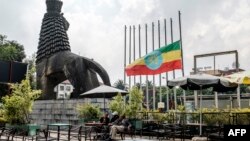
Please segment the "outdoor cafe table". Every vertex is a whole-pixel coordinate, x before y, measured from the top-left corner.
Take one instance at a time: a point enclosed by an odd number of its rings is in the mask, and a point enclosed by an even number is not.
[[[47,129],[49,132],[49,128],[55,126],[53,127],[57,127],[57,140],[59,141],[60,139],[60,131],[61,127],[68,127],[68,140],[70,140],[70,128],[71,124],[63,123],[51,123],[53,124],[49,124],[47,125]]]
[[[97,122],[89,122],[84,124],[86,125],[84,126],[91,126],[100,127],[104,125],[103,123]]]

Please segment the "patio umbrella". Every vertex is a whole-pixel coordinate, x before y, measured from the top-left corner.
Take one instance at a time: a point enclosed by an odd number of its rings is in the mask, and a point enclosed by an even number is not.
[[[236,89],[237,88],[237,84],[231,82],[226,79],[226,78],[215,76],[212,75],[199,73],[200,74],[196,74],[182,77],[171,80],[168,80],[168,87],[173,88],[171,87],[179,86],[184,89],[187,90],[200,90],[200,88],[204,89],[212,87],[213,89],[213,91],[220,92],[232,91]]]
[[[232,73],[234,74],[223,76],[226,78],[231,82],[239,84],[245,84],[249,85],[250,83],[250,71],[240,71],[242,72]]]
[[[250,85],[250,71],[240,71],[242,72],[232,73],[234,74],[224,76],[225,78],[229,80],[229,81],[233,83],[237,83],[239,85],[241,84]],[[239,109],[241,107],[240,94],[240,89],[238,88],[237,93],[237,97]]]
[[[118,89],[111,86],[104,85],[100,85],[100,86],[86,92],[82,94],[80,94],[80,97],[89,98],[104,98],[104,110],[105,108],[105,98],[111,98],[115,96],[119,93],[121,93],[122,96],[126,95],[127,93],[128,95],[128,92],[123,90]]]
[[[215,91],[220,92],[231,91],[236,89],[238,85],[234,83],[230,83],[227,79],[220,77],[215,76],[206,74],[204,74],[198,73],[200,74],[191,75],[174,79],[173,80],[169,80],[167,84],[170,88],[177,86],[179,86],[184,89],[187,90],[200,90],[212,87],[214,92]],[[201,109],[200,112],[200,136],[202,133],[202,118]],[[201,92],[200,101],[200,110],[202,106],[202,94]]]

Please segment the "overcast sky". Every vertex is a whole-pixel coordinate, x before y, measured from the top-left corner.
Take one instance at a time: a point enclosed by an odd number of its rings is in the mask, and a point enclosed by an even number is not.
[[[138,58],[138,25],[142,24],[142,55],[145,55],[145,29],[144,25],[147,23],[149,27],[148,36],[148,46],[150,52],[152,49],[152,29],[151,25],[154,21],[157,29],[157,22],[159,19],[161,23],[161,40],[160,45],[164,45],[164,31],[162,26],[165,18],[167,21],[168,42],[170,42],[170,18],[173,18],[173,27],[174,41],[179,39],[178,16],[179,9],[182,14],[182,31],[184,60],[185,74],[189,74],[193,66],[193,56],[199,54],[209,53],[233,50],[237,50],[239,54],[240,67],[247,70],[250,70],[249,60],[250,46],[250,1],[246,0],[64,0],[62,11],[70,24],[68,34],[72,52],[93,59],[102,65],[107,71],[110,76],[112,85],[117,79],[123,79],[124,51],[124,25],[128,26],[132,25],[136,25],[136,38],[135,42],[137,50],[136,58]],[[41,24],[43,16],[46,11],[45,0],[0,0],[0,34],[7,35],[9,40],[15,40],[24,45],[27,56],[30,56],[37,51],[38,41]],[[221,56],[216,58],[216,68],[223,69],[226,67],[232,68],[232,64],[234,60],[234,55]],[[198,67],[213,66],[213,58],[207,58],[198,60]],[[155,48],[158,48],[158,34],[155,28]],[[180,71],[177,71],[176,76],[181,76]]]

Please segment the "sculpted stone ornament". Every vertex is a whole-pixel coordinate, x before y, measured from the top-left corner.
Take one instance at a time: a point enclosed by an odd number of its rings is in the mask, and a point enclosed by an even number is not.
[[[97,73],[100,76],[104,84],[110,86],[110,80],[108,74],[102,66],[96,62],[92,60],[75,54],[71,52],[68,37],[66,32],[69,28],[69,24],[61,12],[61,8],[63,3],[59,0],[46,0],[47,9],[47,13],[45,13],[42,23],[37,54],[36,66],[37,78],[37,83],[38,87],[42,90],[43,94],[41,99],[56,99],[56,94],[54,91],[54,87],[64,80],[68,79],[74,87],[74,91],[70,98],[78,98],[80,94],[96,87],[100,85],[97,77]]]

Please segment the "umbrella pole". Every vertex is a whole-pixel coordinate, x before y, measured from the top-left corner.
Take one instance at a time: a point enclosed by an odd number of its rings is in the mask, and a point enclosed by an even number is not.
[[[215,100],[215,106],[218,110],[218,92],[214,92],[215,94],[215,98],[214,96]]]
[[[174,86],[174,109],[176,112],[177,108],[177,101],[176,92],[176,88]]]
[[[238,83],[237,92],[237,98],[238,108],[241,108],[241,104],[240,93],[240,85]]]
[[[104,110],[102,111],[106,112],[105,103],[105,93],[104,95]]]
[[[200,136],[202,136],[202,108],[201,110],[202,106],[202,87],[200,84]]]

